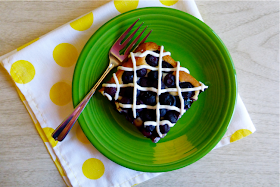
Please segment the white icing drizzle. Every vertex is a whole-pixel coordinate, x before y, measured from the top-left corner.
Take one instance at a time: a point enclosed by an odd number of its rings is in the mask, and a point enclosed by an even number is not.
[[[158,68],[158,84],[156,100],[156,128],[157,132],[159,135],[159,137],[162,137],[162,132],[161,134],[159,126],[160,122],[160,107],[159,96],[161,93],[161,85],[162,69],[162,58],[163,48],[165,47],[161,46],[159,55]]]
[[[142,53],[140,52],[134,53],[135,55],[135,57],[143,57],[149,54],[156,57],[160,57],[160,55],[163,57],[164,56],[171,55],[171,53],[169,52],[165,52],[163,53],[162,51],[162,54],[160,54],[157,53],[153,51],[146,50],[146,51]],[[163,47],[162,45],[161,47]]]
[[[199,83],[202,85],[200,86],[202,91],[206,91],[204,90],[207,89],[209,87],[203,84],[203,83],[199,81]]]
[[[145,68],[145,69],[149,69],[153,71],[157,71],[158,69],[157,67],[153,67],[148,65],[139,65],[141,66],[137,66],[136,69],[137,70]],[[129,71],[133,71],[133,68],[120,66],[116,69],[120,70]],[[177,66],[176,68],[161,68],[163,72],[164,71],[171,72],[171,71],[175,71],[177,70]],[[187,68],[181,67],[180,66],[180,71],[183,71],[189,74],[190,74],[189,70]]]
[[[177,93],[178,93],[181,104],[180,110],[180,114],[181,116],[184,112],[184,100],[182,96],[181,89],[179,85],[179,77],[180,63],[181,62],[177,61],[177,65],[176,76],[176,83]]]
[[[113,77],[115,81],[116,85],[117,90],[116,88],[116,93],[114,99],[117,100],[119,96],[120,87],[119,84],[116,74],[114,72]]]
[[[191,91],[195,91],[200,90],[204,91],[209,86],[205,86],[201,81],[200,86],[191,88],[180,88],[179,83],[179,72],[182,71],[190,73],[188,69],[180,66],[180,62],[177,62],[177,67],[173,68],[162,68],[162,57],[168,55],[172,54],[169,52],[163,52],[164,47],[161,45],[159,54],[155,52],[147,50],[145,52],[129,53],[132,60],[133,68],[128,67],[120,66],[119,65],[118,70],[133,71],[133,83],[123,84],[119,84],[116,74],[114,72],[113,77],[116,83],[105,83],[101,85],[104,87],[116,87],[116,93],[114,98],[116,101],[119,97],[120,89],[122,87],[133,87],[133,104],[126,104],[118,103],[119,107],[124,108],[131,108],[133,112],[133,117],[136,118],[136,110],[144,108],[156,110],[156,121],[145,121],[144,126],[152,125],[156,127],[157,132],[161,138],[163,135],[160,131],[160,125],[164,125],[166,124],[173,128],[174,124],[167,120],[160,121],[160,109],[174,110],[180,113],[180,117],[185,112],[184,105],[184,99],[182,96],[182,92]],[[142,87],[137,84],[138,79],[136,71],[143,68],[148,69],[154,71],[158,71],[158,77],[162,77],[164,71],[169,72],[176,71],[176,88],[169,88],[161,89],[161,78],[158,79],[158,88],[150,87]],[[157,105],[153,106],[144,104],[136,105],[137,95],[137,90],[146,91],[151,91],[157,93],[156,100]],[[166,92],[170,92],[177,93],[179,97],[181,104],[180,108],[174,106],[164,105],[160,105],[159,99],[159,95]],[[144,65],[136,66],[136,61],[135,57],[144,57],[149,54],[159,58],[158,65],[157,67],[153,67],[148,65]],[[103,94],[110,100],[113,98],[108,94],[104,92]]]
[[[177,108],[179,107],[174,106],[164,105],[160,105],[159,109],[163,109],[174,110],[180,112],[181,112],[181,109]],[[135,108],[138,109],[146,108],[149,109],[156,109],[157,107],[157,105],[153,106],[142,104],[138,105],[137,104]],[[131,108],[134,106],[131,104],[127,104],[119,103],[119,106],[123,108]]]
[[[133,82],[134,87],[133,94],[133,104],[132,109],[133,113],[133,117],[136,118],[136,108],[137,92],[137,87],[139,87],[135,85],[137,85],[137,81],[136,66],[136,61],[133,53],[132,52],[130,53],[133,64],[133,69],[134,73]]]
[[[111,95],[110,95],[106,93],[103,94],[109,99],[107,100],[110,100],[111,102],[112,98]]]
[[[181,88],[181,92],[194,91],[201,90],[205,91],[204,90],[209,87],[207,86],[206,86],[202,83],[201,82],[202,86],[195,87],[191,88]],[[139,85],[137,85],[137,89],[143,91],[150,91],[157,92],[157,89],[153,87],[142,87]],[[161,93],[170,92],[176,92],[177,94],[177,88],[164,88],[166,89],[161,89]],[[113,83],[105,83],[101,85],[103,86],[101,87],[113,87],[117,88],[117,85]],[[133,83],[130,83],[126,84],[120,84],[119,86],[120,88],[125,87],[133,87],[134,85]]]

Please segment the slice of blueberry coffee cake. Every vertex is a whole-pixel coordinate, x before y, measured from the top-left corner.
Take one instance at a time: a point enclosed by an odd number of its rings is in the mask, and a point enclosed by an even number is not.
[[[133,53],[131,52],[128,60],[118,67],[118,70],[113,76],[108,83],[104,83],[100,92],[115,104],[117,110],[121,113],[125,115],[127,119],[135,125],[142,134],[156,143],[167,134],[171,127],[173,127],[181,116],[190,108],[192,103],[198,99],[198,95],[208,87],[203,84],[190,75],[188,69],[180,66],[180,62],[173,60],[170,52],[164,51],[164,47],[152,42],[148,42],[140,45]]]

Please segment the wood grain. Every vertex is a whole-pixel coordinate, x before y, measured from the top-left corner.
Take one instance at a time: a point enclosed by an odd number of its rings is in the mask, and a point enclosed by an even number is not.
[[[166,173],[138,185],[139,187],[150,186],[158,187],[181,186],[279,186],[279,1],[233,1],[229,2],[219,1],[196,1],[204,20],[221,38],[229,50],[236,67],[239,92],[257,130],[254,134],[239,141],[213,151],[197,162],[187,167],[174,171]],[[0,67],[0,186],[65,186],[63,181],[45,148],[26,110],[18,97],[13,83],[4,69]],[[0,1],[0,56],[58,27],[63,24],[104,4],[109,1]]]

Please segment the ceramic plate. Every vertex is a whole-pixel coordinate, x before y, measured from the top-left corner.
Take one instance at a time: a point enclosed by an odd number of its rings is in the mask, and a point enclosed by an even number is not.
[[[229,53],[222,41],[211,28],[196,18],[186,13],[174,9],[154,7],[138,9],[119,15],[102,26],[88,41],[81,53],[76,66],[73,79],[73,101],[74,107],[82,99],[103,73],[109,63],[108,54],[111,47],[115,41],[136,19],[140,18],[138,25],[142,22],[148,27],[147,32],[151,29],[153,30],[147,41],[151,41],[164,46],[166,51],[170,51],[174,60],[180,61],[181,65],[189,69],[191,74],[198,80],[209,86],[209,89],[199,95],[199,98],[170,131],[165,138],[161,139],[157,144],[152,143],[150,139],[146,138],[131,124],[127,121],[123,115],[119,114],[108,100],[98,92],[92,98],[78,120],[82,129],[89,140],[101,153],[113,161],[121,165],[135,170],[151,172],[163,172],[177,169],[193,163],[201,158],[214,148],[224,135],[231,120],[235,107],[237,91],[235,70]],[[112,73],[107,76],[107,80],[111,77]]]

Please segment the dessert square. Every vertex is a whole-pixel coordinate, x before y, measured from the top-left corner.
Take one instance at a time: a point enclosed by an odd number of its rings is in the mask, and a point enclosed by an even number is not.
[[[170,52],[166,52],[163,46],[160,46],[153,42],[142,43],[134,52],[131,52],[129,58],[120,66],[119,66],[117,71],[107,83],[104,83],[99,91],[111,101],[114,103],[116,108],[120,113],[125,115],[128,121],[135,125],[142,134],[156,143],[168,133],[171,127],[173,127],[183,114],[191,107],[192,103],[198,99],[198,95],[208,87],[191,76],[189,70],[180,66],[180,62],[173,59]]]

